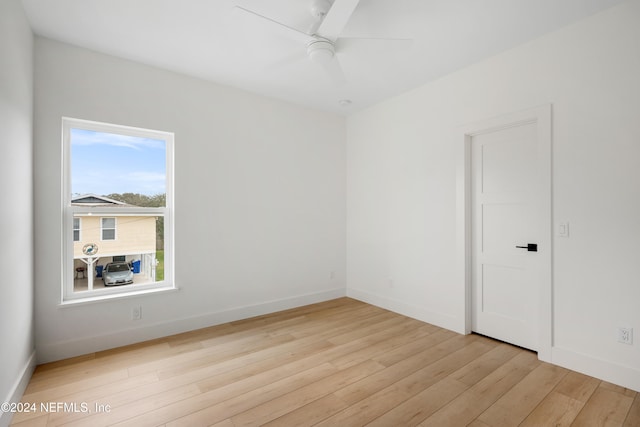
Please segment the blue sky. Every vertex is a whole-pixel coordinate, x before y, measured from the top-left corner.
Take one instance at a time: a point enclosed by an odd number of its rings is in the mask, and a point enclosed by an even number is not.
[[[78,129],[71,129],[71,194],[83,194],[92,193],[100,195],[129,192],[150,195],[165,193],[166,185],[166,150],[165,141]]]

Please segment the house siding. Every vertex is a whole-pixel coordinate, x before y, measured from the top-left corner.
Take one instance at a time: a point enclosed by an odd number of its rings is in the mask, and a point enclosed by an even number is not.
[[[81,223],[80,236],[81,240],[74,242],[74,258],[80,258],[85,256],[82,251],[84,245],[90,243],[94,243],[98,245],[98,256],[107,256],[133,254],[154,253],[156,250],[156,217],[140,216],[103,216],[110,218],[116,217],[116,240],[102,240],[101,229],[101,221],[103,217],[93,216],[82,216]]]

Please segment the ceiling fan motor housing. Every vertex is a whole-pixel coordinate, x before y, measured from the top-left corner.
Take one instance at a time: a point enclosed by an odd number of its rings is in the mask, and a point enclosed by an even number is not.
[[[333,43],[327,40],[321,40],[317,39],[311,41],[307,46],[307,55],[310,60],[317,62],[321,62],[328,61],[332,59],[335,53],[335,49]]]

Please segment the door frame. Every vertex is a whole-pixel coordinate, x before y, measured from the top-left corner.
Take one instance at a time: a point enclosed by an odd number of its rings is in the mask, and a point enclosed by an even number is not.
[[[538,168],[539,174],[537,178],[541,195],[537,201],[540,211],[541,226],[545,231],[540,239],[538,256],[542,257],[544,264],[543,272],[539,278],[540,282],[537,325],[538,333],[538,359],[550,362],[553,343],[553,315],[552,296],[553,292],[552,273],[553,234],[552,219],[552,153],[551,149],[552,137],[552,107],[550,103],[541,106],[466,125],[459,128],[456,138],[456,182],[457,190],[456,211],[457,245],[456,266],[459,276],[459,283],[464,284],[464,331],[467,335],[472,332],[472,265],[471,226],[472,222],[471,187],[471,142],[473,136],[530,123],[536,124]]]

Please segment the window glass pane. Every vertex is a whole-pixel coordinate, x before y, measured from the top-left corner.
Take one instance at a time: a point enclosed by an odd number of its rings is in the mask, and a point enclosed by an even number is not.
[[[80,220],[82,224],[82,240],[74,240],[73,264],[74,272],[74,292],[88,291],[88,276],[92,274],[92,286],[94,290],[119,286],[124,291],[128,285],[146,284],[164,281],[164,217],[158,214],[150,215],[119,215],[107,217],[100,217],[94,214],[87,213],[74,215],[74,224]],[[111,282],[108,273],[105,281],[104,274],[106,266],[114,262],[127,263],[133,274],[133,283],[128,280]],[[106,223],[117,224],[117,239],[115,239],[116,229],[106,229],[101,226]]]
[[[98,195],[136,206],[147,207],[156,207],[165,206],[166,182],[166,143],[162,140],[122,135],[111,133],[79,129],[70,129],[71,145],[71,191],[74,199],[81,195]]]
[[[73,218],[73,238],[74,242],[80,240],[80,219],[78,218]]]
[[[67,281],[64,285],[64,299],[83,298],[74,294],[88,292],[87,296],[128,292],[128,288],[143,285],[138,289],[148,289],[147,285],[159,282],[171,286],[172,270],[170,255],[165,276],[165,250],[171,253],[171,206],[167,206],[167,191],[172,191],[172,177],[167,176],[173,145],[173,137],[170,133],[63,118],[64,139],[66,146],[65,182],[69,185],[67,189],[68,212],[72,217],[72,226],[66,241],[72,243],[73,249],[65,263],[73,278],[72,288]],[[167,226],[167,247],[165,247],[165,218]]]
[[[102,240],[114,240],[115,238],[115,218],[103,218],[101,219],[102,225]]]

